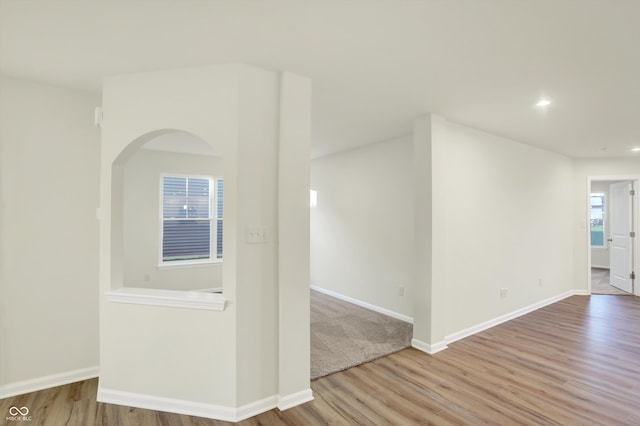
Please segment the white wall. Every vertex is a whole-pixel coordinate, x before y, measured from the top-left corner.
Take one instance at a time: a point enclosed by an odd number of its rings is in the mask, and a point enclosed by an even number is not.
[[[572,162],[569,158],[433,117],[429,139],[430,161],[418,163],[426,168],[432,185],[424,191],[430,191],[432,236],[430,240],[432,269],[429,277],[419,284],[413,283],[414,239],[414,218],[413,145],[408,139],[394,140],[318,159],[312,162],[312,189],[318,190],[318,207],[311,212],[311,283],[326,289],[410,316],[423,323],[413,325],[414,329],[427,344],[435,344],[449,336],[572,290],[573,256],[573,187]],[[405,297],[397,296],[398,285],[405,285]],[[500,298],[500,288],[508,288],[507,298]],[[430,286],[425,295],[416,285]],[[387,202],[391,207],[387,212],[381,202]],[[426,259],[414,259],[419,264],[426,263]]]
[[[236,207],[233,218],[228,214],[226,202],[232,190],[225,179],[225,214],[224,257],[228,256],[226,223],[230,219],[235,219],[236,251],[236,296],[234,302],[238,313],[236,317],[237,334],[236,338],[237,366],[238,405],[250,403],[278,393],[278,251],[277,247],[278,219],[277,215],[278,153],[279,77],[276,72],[242,67],[239,71],[239,82],[237,87],[239,98],[239,117],[235,182]],[[246,227],[265,226],[269,235],[267,244],[246,244]],[[226,279],[222,288],[226,292]],[[228,265],[225,258],[225,271]]]
[[[609,238],[609,229],[610,225],[609,220],[609,189],[610,181],[594,181],[591,185],[591,193],[605,193],[605,205],[604,222],[605,238]],[[609,268],[610,258],[609,245],[606,241],[604,247],[591,247],[591,263],[592,267]]]
[[[87,369],[97,372],[98,355],[98,224],[96,217],[100,139],[99,131],[93,125],[93,110],[100,102],[99,95],[6,78],[0,78],[0,197],[1,201],[0,228],[0,397],[13,391],[54,385],[56,380],[42,381],[42,377],[59,374],[57,380],[73,377],[80,378],[74,372]],[[17,389],[16,385],[30,380],[28,386]]]
[[[574,269],[574,288],[585,290],[589,288],[590,274],[588,274],[590,247],[588,228],[588,220],[589,214],[588,207],[589,179],[596,180],[610,179],[617,180],[640,179],[640,163],[636,157],[627,159],[611,159],[595,160],[577,159],[573,160],[573,211]],[[638,203],[640,197],[636,197]]]
[[[438,226],[443,232],[434,236],[433,247],[444,251],[444,273],[433,285],[446,287],[445,300],[433,300],[434,304],[445,303],[445,334],[449,335],[568,291],[572,288],[573,240],[571,208],[573,196],[571,159],[449,122],[446,126],[446,136],[443,143],[433,151],[433,163],[440,165],[434,177],[434,193],[442,194],[441,198],[434,197],[434,216],[437,212],[444,220]],[[508,296],[500,299],[500,288],[508,288]]]
[[[223,312],[112,303],[101,297],[100,322],[100,353],[101,367],[99,395],[115,390],[153,397],[163,397],[235,408],[237,402],[236,369],[236,303],[235,250],[226,251],[235,242],[232,236],[225,248],[224,288],[226,298],[232,301]],[[111,77],[105,80],[103,88],[104,121],[102,127],[100,253],[101,270],[100,277],[102,294],[123,286],[122,269],[123,247],[119,238],[122,228],[120,207],[122,194],[118,177],[121,163],[130,152],[146,141],[139,138],[161,129],[182,130],[193,134],[211,144],[225,159],[226,195],[225,216],[235,216],[234,194],[236,153],[233,145],[237,138],[238,119],[237,76],[235,67],[227,66],[163,71]],[[235,225],[235,221],[228,218],[224,224],[226,241]]]
[[[280,76],[280,86],[279,101],[280,111],[278,123],[279,135],[278,158],[278,327],[279,408],[286,409],[313,399],[309,378],[310,366],[310,215],[309,206],[312,86],[310,79],[284,71]]]
[[[213,264],[191,268],[158,269],[160,246],[160,221],[159,217],[160,195],[160,176],[164,173],[203,175],[222,177],[222,159],[218,157],[186,154],[145,149],[139,149],[128,161],[124,168],[124,285],[131,287],[181,290],[193,290],[222,287],[222,263]]]
[[[232,64],[117,76],[106,79],[104,87],[104,114],[101,165],[100,281],[103,293],[124,286],[122,275],[122,205],[121,163],[136,149],[163,129],[188,131],[211,144],[215,152],[221,154],[225,181],[223,294],[228,304],[222,312],[117,303],[101,297],[100,340],[101,369],[99,395],[137,395],[132,406],[151,399],[161,405],[164,397],[185,402],[190,408],[216,411],[211,417],[235,418],[224,414],[263,411],[276,405],[282,391],[280,378],[295,375],[297,388],[286,388],[287,393],[310,395],[309,369],[301,370],[294,365],[287,365],[288,371],[279,371],[279,354],[289,350],[309,359],[309,345],[279,326],[279,313],[288,308],[293,314],[287,320],[309,333],[308,282],[299,279],[296,286],[307,290],[285,298],[285,307],[279,301],[280,262],[284,265],[304,265],[309,251],[301,250],[282,256],[278,250],[278,205],[295,208],[294,218],[307,220],[309,199],[279,197],[278,179],[280,171],[278,159],[282,129],[308,122],[309,107],[298,103],[298,114],[281,118],[282,83],[280,73]],[[302,164],[291,178],[306,184],[308,177],[303,174],[308,162],[308,137],[299,141],[307,147],[303,156],[294,150],[286,161]],[[253,245],[246,240],[247,228],[262,227],[267,231],[267,242]],[[310,102],[308,88],[291,85],[290,90]],[[306,229],[299,241],[306,242],[309,234]],[[296,266],[308,277],[308,268]],[[288,344],[281,347],[283,337],[289,338]]]
[[[311,188],[318,192],[318,206],[311,211],[311,284],[407,316],[412,316],[413,192],[413,178],[412,145],[409,137],[366,146],[361,148],[324,157],[312,161],[311,172]],[[404,296],[399,296],[399,287],[404,287]]]

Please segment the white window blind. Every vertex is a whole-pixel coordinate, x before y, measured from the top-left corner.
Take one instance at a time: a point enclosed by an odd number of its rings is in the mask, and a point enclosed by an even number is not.
[[[223,180],[203,177],[162,176],[162,249],[161,258],[163,263],[179,261],[183,262],[222,259],[222,242]]]

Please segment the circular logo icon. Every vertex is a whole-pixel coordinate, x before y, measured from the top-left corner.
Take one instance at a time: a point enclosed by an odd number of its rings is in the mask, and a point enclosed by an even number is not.
[[[9,408],[9,414],[12,416],[18,416],[16,415],[27,416],[29,412],[29,411],[28,407],[22,407],[20,408],[13,406]]]

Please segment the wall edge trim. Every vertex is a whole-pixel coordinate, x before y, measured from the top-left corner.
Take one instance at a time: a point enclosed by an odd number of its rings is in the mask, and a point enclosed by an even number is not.
[[[374,305],[341,294],[336,292],[319,287],[316,285],[311,285],[310,287],[311,289],[319,292],[356,305],[382,314],[408,323],[413,324],[415,319],[406,315],[402,314]]]
[[[313,394],[310,388],[295,393],[283,396],[278,397],[277,406],[280,411],[284,411],[286,410],[313,400],[314,399]]]
[[[98,377],[99,373],[99,367],[95,366],[86,368],[78,369],[27,380],[0,385],[0,399],[3,399],[15,396],[51,388]]]
[[[416,349],[426,353],[430,355],[433,355],[444,350],[448,348],[445,340],[431,344],[422,341],[414,338],[411,341],[411,346]]]
[[[475,334],[534,311],[572,296],[577,295],[589,295],[589,292],[585,290],[570,290],[532,304],[476,325],[445,336],[446,343],[449,344]]]
[[[235,417],[235,421],[241,421],[275,408],[278,406],[278,401],[279,399],[277,395],[275,395],[247,404],[243,405],[235,409],[236,412]]]
[[[226,304],[226,300],[222,294],[197,291],[182,291],[159,289],[124,287],[119,289],[106,292],[105,297],[108,302],[157,306],[220,311],[224,311]]]
[[[237,408],[205,403],[131,392],[107,388],[99,386],[97,398],[98,402],[114,404],[152,410],[175,413],[231,422],[237,422],[276,408],[279,398],[275,395],[243,405]]]

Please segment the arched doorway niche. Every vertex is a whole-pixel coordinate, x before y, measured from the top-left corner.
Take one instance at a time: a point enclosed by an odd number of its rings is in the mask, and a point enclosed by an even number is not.
[[[164,129],[149,132],[135,139],[124,148],[112,163],[111,242],[111,300],[136,303],[146,300],[147,304],[180,305],[186,301],[193,307],[209,309],[224,307],[222,295],[223,241],[223,158],[211,144],[193,133],[178,129]]]

